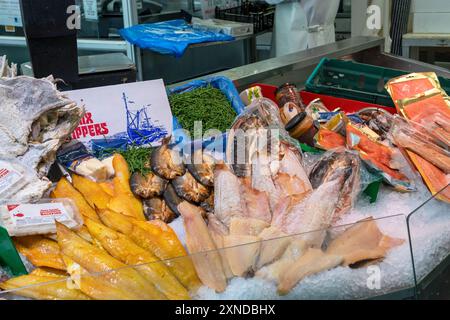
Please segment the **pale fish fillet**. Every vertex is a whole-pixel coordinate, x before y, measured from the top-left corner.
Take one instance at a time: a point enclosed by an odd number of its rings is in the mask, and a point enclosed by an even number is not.
[[[229,229],[212,213],[208,213],[208,230],[210,235],[213,240],[215,245],[218,250],[220,255],[224,273],[227,279],[231,279],[234,276],[229,265],[224,248],[224,236],[229,235]]]
[[[280,199],[283,195],[280,190],[276,187],[272,178],[272,172],[270,166],[270,158],[266,154],[257,152],[254,155],[252,159],[252,173],[251,177],[252,181],[251,183],[253,188],[262,191],[266,192],[269,197],[271,210],[274,210]]]
[[[230,235],[241,235],[258,236],[261,232],[261,231],[270,225],[266,222],[258,219],[248,218],[232,218],[230,222]]]
[[[301,162],[301,157],[300,153],[296,150],[292,150],[291,148],[286,145],[282,143],[281,146],[281,152],[285,154],[280,163],[278,172],[287,174],[290,176],[297,176],[304,184],[304,188],[303,192],[310,191],[313,189],[310,182],[307,174]]]
[[[270,223],[272,218],[269,198],[266,192],[257,190],[251,187],[251,181],[245,178],[241,179],[242,183],[242,191],[246,206],[245,216],[251,218],[259,219]]]
[[[60,223],[56,222],[58,241],[62,253],[73,260],[90,273],[104,273],[104,276],[110,283],[127,292],[135,295],[135,299],[164,299],[164,297],[153,285],[140,275],[137,271],[109,255],[104,251],[99,249],[80,237],[64,225]]]
[[[42,300],[90,300],[90,298],[79,290],[68,288],[66,279],[49,276],[41,276],[30,274],[26,275],[13,278],[0,284],[0,288],[4,290],[12,290],[11,293],[25,297]]]
[[[331,269],[341,264],[343,260],[343,256],[328,254],[319,249],[310,248],[296,261],[281,275],[279,284],[278,285],[278,292],[281,296],[287,294],[293,287],[303,279],[308,276]]]
[[[290,242],[281,257],[281,258],[270,264],[258,270],[255,275],[262,278],[275,282],[279,282],[280,276],[286,272],[297,259],[301,257],[308,248],[306,242],[297,236],[292,236],[288,238]]]
[[[405,240],[393,238],[383,234],[379,229],[376,222],[371,218],[369,218],[358,222],[350,227],[335,239],[330,242],[326,252],[333,255],[339,255],[344,257],[343,265],[347,266],[361,262],[365,262],[384,258],[388,250],[394,247],[402,244]]]
[[[305,241],[311,246],[318,248],[320,248],[326,235],[326,231],[331,225],[336,205],[339,198],[339,188],[341,184],[337,181],[332,181],[324,184],[314,191],[309,198],[292,208],[283,221],[282,230],[288,234],[305,234]]]
[[[70,285],[92,298],[98,300],[134,300],[138,299],[134,293],[119,287],[110,282],[106,277],[106,273],[90,274],[89,272],[67,256],[63,255],[64,261],[67,267],[68,272],[70,275],[71,281]]]
[[[228,261],[232,271],[235,276],[244,277],[249,275],[253,273],[255,264],[259,254],[260,246],[260,238],[256,236],[244,235],[230,235],[224,237],[224,241],[225,251]]]
[[[276,227],[271,225],[270,227],[266,228],[258,235],[261,239],[261,244],[260,253],[256,264],[255,269],[258,270],[267,264],[271,263],[276,260],[280,258],[290,243],[292,239]]]
[[[184,201],[177,206],[183,218],[186,235],[186,243],[198,276],[203,284],[216,291],[217,292],[222,292],[226,289],[227,283],[225,274],[223,268],[220,254],[218,252],[213,240],[210,235],[206,224],[202,217],[201,209],[185,201]]]
[[[235,216],[244,216],[246,211],[245,206],[245,202],[239,191],[241,186],[239,178],[235,176],[225,164],[217,164],[214,173],[215,176],[214,181],[214,208],[216,216],[228,227],[230,222],[230,219]]]
[[[312,190],[308,188],[306,183],[295,175],[293,176],[283,172],[279,172],[274,178],[274,182],[276,186],[281,192],[285,196],[292,196],[305,193]]]

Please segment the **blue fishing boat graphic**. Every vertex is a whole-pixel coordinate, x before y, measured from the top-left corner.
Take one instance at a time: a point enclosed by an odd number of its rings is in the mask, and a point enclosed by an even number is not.
[[[125,93],[122,94],[123,101],[127,116],[127,133],[130,144],[141,145],[151,143],[159,140],[165,137],[168,133],[166,129],[163,125],[158,125],[159,120],[152,121],[151,117],[147,113],[147,109],[151,107],[151,105],[144,106],[140,109],[133,111],[129,109],[135,102],[128,99]]]

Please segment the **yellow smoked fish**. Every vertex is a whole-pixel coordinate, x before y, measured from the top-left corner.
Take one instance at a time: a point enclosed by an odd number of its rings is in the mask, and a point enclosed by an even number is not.
[[[111,229],[101,224],[87,219],[86,224],[93,236],[100,241],[103,247],[114,257],[130,266],[136,266],[136,270],[148,280],[154,284],[162,293],[172,300],[181,300],[190,299],[189,295],[187,291],[170,271],[163,262],[159,262],[158,258],[148,251],[140,247],[126,236]]]
[[[16,277],[0,284],[0,288],[4,290],[15,290],[11,293],[25,297],[43,300],[90,300],[90,298],[79,290],[70,288],[67,285],[65,277],[61,278],[52,276],[40,276],[32,274]]]
[[[82,216],[96,221],[100,221],[94,209],[89,204],[80,192],[75,189],[64,176],[59,181],[54,189],[51,194],[51,198],[68,198],[73,200]]]
[[[113,285],[131,294],[135,295],[136,299],[165,299],[165,296],[158,291],[154,286],[133,269],[128,267],[124,264],[111,256],[104,251],[91,244],[77,235],[63,224],[56,222],[58,242],[62,253],[74,261],[90,273],[99,273],[104,274],[104,278],[108,280]]]
[[[111,197],[101,188],[99,184],[87,178],[74,174],[73,173],[72,178],[73,186],[81,193],[87,202],[92,208],[96,208],[105,209],[109,202]]]
[[[168,225],[161,221],[157,220],[146,222],[133,219],[109,210],[99,210],[98,214],[103,223],[109,227],[126,235],[134,242],[141,247],[149,251],[165,263],[169,269],[184,286],[190,290],[197,289],[201,284],[191,260],[187,255],[186,251],[173,230]]]
[[[142,203],[139,199],[135,197],[130,188],[130,174],[128,165],[123,156],[119,154],[115,154],[113,160],[113,165],[115,173],[115,177],[113,179],[114,191],[115,195],[108,204],[108,208],[113,211],[129,216],[133,217],[139,220],[146,221]]]
[[[37,235],[33,236],[18,237],[14,238],[14,242],[17,250],[27,258],[34,266],[39,267],[48,267],[61,270],[66,270],[64,262],[62,258],[60,249],[57,242],[42,236]]]

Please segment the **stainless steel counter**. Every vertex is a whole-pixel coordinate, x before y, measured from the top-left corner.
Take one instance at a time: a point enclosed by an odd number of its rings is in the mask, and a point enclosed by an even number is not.
[[[358,62],[366,63],[409,71],[434,71],[440,75],[450,78],[450,72],[446,69],[441,68],[405,58],[393,56],[384,53],[384,39],[376,37],[355,37],[349,39],[303,51],[231,69],[213,74],[214,75],[223,75],[233,80],[238,90],[242,90],[255,83],[264,83],[274,85],[281,85],[282,83],[289,82],[295,83],[299,88],[303,87],[308,77],[319,62],[323,57],[335,58],[352,59]],[[171,86],[177,86],[182,83],[178,83]]]

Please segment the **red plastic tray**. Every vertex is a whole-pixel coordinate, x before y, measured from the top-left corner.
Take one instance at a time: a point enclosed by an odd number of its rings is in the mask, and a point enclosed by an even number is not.
[[[301,98],[306,105],[316,98],[320,98],[327,108],[331,111],[338,108],[347,113],[353,113],[358,111],[364,108],[370,107],[383,109],[393,114],[397,113],[395,108],[378,105],[359,101],[335,97],[326,95],[318,94],[305,91],[300,91]],[[270,99],[275,101],[275,91],[277,87],[275,86],[263,84],[255,84],[255,86],[261,87],[262,92],[263,96]]]

